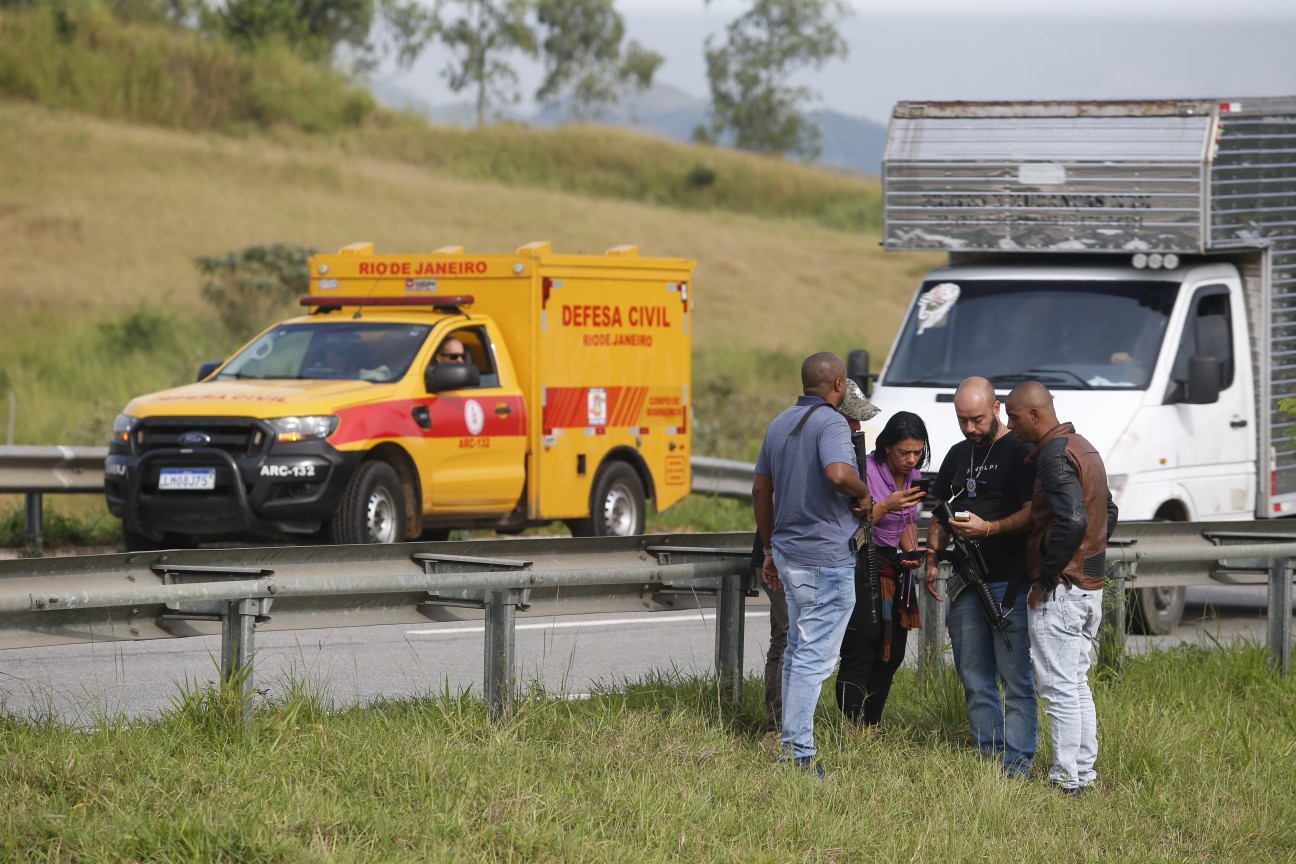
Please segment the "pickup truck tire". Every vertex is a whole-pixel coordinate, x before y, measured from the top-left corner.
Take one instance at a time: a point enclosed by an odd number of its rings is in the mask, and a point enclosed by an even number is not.
[[[180,535],[166,534],[160,540],[123,528],[123,545],[126,552],[141,552],[174,549],[193,548],[194,542]]]
[[[568,523],[573,536],[583,537],[602,536],[632,536],[642,534],[646,523],[646,499],[643,484],[634,469],[622,462],[613,462],[606,465],[596,478],[590,497],[590,515],[588,519],[573,520]]]
[[[405,541],[405,529],[404,494],[401,481],[395,469],[382,461],[369,461],[361,464],[352,476],[334,517],[329,524],[329,541],[335,544],[399,543]]]

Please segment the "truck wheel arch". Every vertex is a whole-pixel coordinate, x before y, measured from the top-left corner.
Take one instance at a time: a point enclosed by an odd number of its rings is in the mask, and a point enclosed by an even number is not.
[[[364,461],[383,461],[393,468],[400,479],[404,493],[405,513],[405,537],[410,540],[418,538],[423,531],[422,516],[423,511],[421,481],[412,457],[401,447],[393,443],[384,443],[375,447],[369,452]]]
[[[604,536],[618,532],[610,531],[598,509],[604,503],[594,499],[604,497],[600,489],[609,482],[618,483],[624,487],[618,492],[632,499],[638,494],[639,500],[632,502],[640,511],[634,521],[633,533],[642,533],[646,528],[648,502],[655,498],[655,486],[651,473],[641,456],[631,448],[617,448],[607,453],[592,478],[589,494],[590,513],[587,518],[568,520],[568,525],[574,536]]]

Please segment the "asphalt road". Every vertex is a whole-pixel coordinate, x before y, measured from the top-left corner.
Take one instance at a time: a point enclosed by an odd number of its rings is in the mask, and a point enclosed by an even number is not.
[[[257,633],[255,689],[272,699],[283,695],[294,684],[306,684],[335,707],[448,692],[480,692],[483,669],[484,626],[480,623],[430,623],[416,626],[402,625]],[[0,710],[23,717],[53,718],[77,726],[91,726],[104,717],[150,718],[160,715],[185,689],[204,686],[218,678],[220,640],[213,637],[60,646],[0,651]],[[714,671],[714,614],[713,610],[519,619],[515,667],[523,682],[539,681],[547,691],[573,697],[658,674],[690,676]],[[1265,588],[1190,588],[1182,626],[1170,637],[1130,637],[1130,652],[1191,641],[1207,643],[1265,639]],[[760,674],[768,641],[768,607],[755,601],[747,607],[744,671]]]

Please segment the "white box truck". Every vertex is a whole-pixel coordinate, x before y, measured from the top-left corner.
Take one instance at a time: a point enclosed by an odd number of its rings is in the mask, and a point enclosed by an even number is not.
[[[944,250],[949,263],[924,276],[871,394],[886,416],[904,408],[925,417],[937,461],[959,437],[951,403],[955,386],[967,375],[986,375],[1002,395],[1029,378],[1051,388],[1059,413],[1100,449],[1123,520],[1245,520],[1296,516],[1296,419],[1279,404],[1296,393],[1296,97],[1280,98],[1108,102],[898,103],[891,118],[884,160],[884,243],[888,250]],[[1150,633],[1173,630],[1182,609],[1184,588],[1144,589],[1134,596],[1136,619]],[[851,360],[851,375],[867,375],[867,356]]]

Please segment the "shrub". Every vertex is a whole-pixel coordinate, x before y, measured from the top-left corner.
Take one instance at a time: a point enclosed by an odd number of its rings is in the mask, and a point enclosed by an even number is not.
[[[202,297],[213,306],[221,322],[231,334],[245,337],[264,328],[267,323],[281,317],[309,288],[307,268],[308,259],[316,250],[293,244],[276,243],[268,245],[257,245],[218,256],[203,256],[196,259],[197,268],[207,279],[201,289]]]

